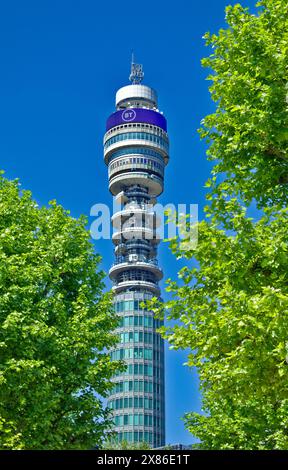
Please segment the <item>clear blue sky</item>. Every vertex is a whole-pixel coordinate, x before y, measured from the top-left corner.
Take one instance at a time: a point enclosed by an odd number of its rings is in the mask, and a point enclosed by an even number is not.
[[[202,118],[214,109],[208,93],[207,70],[201,69],[200,59],[208,54],[202,36],[208,30],[214,32],[225,25],[224,12],[225,5],[239,2],[226,0],[192,0],[172,2],[163,0],[139,2],[135,0],[98,2],[94,0],[70,1],[60,0],[16,1],[2,2],[0,21],[0,57],[1,63],[0,86],[0,168],[4,169],[8,178],[19,177],[23,187],[32,190],[34,198],[42,205],[55,198],[76,217],[82,213],[89,215],[91,206],[96,203],[112,203],[107,184],[107,170],[103,160],[102,140],[107,116],[114,110],[115,90],[128,83],[131,49],[135,51],[137,61],[144,64],[145,78],[144,83],[158,89],[160,109],[166,114],[171,144],[171,158],[166,174],[166,189],[159,202],[199,204],[201,218],[204,201],[204,183],[209,175],[210,167],[205,158],[205,144],[200,142],[196,131]],[[191,443],[192,437],[185,430],[181,418],[186,411],[202,409],[196,373],[183,366],[186,356],[184,352],[166,351],[166,368],[167,442]],[[166,277],[175,277],[182,264],[175,261],[166,244],[162,244],[159,255]],[[102,268],[107,272],[113,260],[112,244],[108,241],[97,241],[94,248],[103,256]],[[242,5],[251,7],[256,3],[252,0],[242,0]]]

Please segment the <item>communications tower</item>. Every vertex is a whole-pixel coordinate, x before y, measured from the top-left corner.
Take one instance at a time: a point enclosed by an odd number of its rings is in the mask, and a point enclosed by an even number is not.
[[[107,120],[104,142],[104,159],[108,167],[109,189],[120,205],[121,209],[112,215],[112,223],[115,229],[112,239],[114,244],[115,262],[108,273],[113,284],[115,312],[120,316],[120,322],[117,332],[119,336],[119,345],[110,353],[113,360],[123,359],[127,364],[127,370],[113,378],[114,386],[107,405],[113,410],[116,437],[118,441],[145,442],[156,448],[165,445],[165,395],[164,372],[164,342],[156,331],[162,322],[153,318],[153,313],[142,307],[144,302],[155,296],[160,298],[159,281],[164,277],[157,260],[157,247],[160,240],[157,236],[158,217],[153,209],[157,197],[163,192],[164,178],[164,171],[169,159],[169,144],[166,119],[158,108],[157,95],[155,90],[141,83],[144,76],[142,65],[135,63],[132,56],[130,84],[119,89],[116,94],[116,110]]]

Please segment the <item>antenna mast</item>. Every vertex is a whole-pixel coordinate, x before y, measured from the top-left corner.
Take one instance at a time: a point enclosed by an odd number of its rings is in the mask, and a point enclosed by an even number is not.
[[[129,78],[129,79],[132,83],[133,84],[140,84],[144,77],[143,66],[144,65],[135,63],[134,58],[134,54],[132,51],[131,68],[131,72]]]

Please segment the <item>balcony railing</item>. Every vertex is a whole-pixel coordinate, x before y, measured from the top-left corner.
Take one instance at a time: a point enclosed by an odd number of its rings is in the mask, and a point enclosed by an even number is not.
[[[112,266],[116,266],[123,263],[133,264],[139,262],[144,263],[158,267],[158,260],[156,259],[148,259],[144,256],[140,256],[136,254],[135,253],[135,258],[132,259],[126,256],[127,257],[117,257],[115,261],[112,265]],[[137,259],[136,257],[137,255]]]

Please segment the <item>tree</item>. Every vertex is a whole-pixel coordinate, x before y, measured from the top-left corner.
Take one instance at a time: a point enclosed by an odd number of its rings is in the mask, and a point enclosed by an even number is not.
[[[151,448],[148,443],[144,442],[134,443],[130,443],[126,441],[125,440],[118,443],[113,438],[104,443],[103,449],[110,450],[147,450],[151,449]]]
[[[207,182],[209,206],[205,208],[207,219],[198,224],[199,238],[196,248],[189,240],[172,239],[171,248],[176,257],[187,259],[187,265],[179,273],[180,283],[169,280],[167,290],[172,296],[171,300],[162,305],[155,300],[150,306],[159,317],[178,321],[160,330],[173,348],[189,348],[188,366],[198,368],[203,398],[203,414],[191,412],[185,415],[186,426],[201,442],[200,449],[288,449],[288,343],[287,339],[288,321],[288,263],[287,154],[288,136],[287,127],[288,7],[286,0],[264,0],[259,3],[259,15],[252,15],[239,5],[227,8],[227,28],[216,35],[206,34],[207,43],[215,48],[213,54],[203,64],[212,68],[212,97],[217,103],[216,112],[204,119],[201,134],[210,143],[209,158],[215,162],[212,178]],[[247,217],[246,208],[254,199],[261,212],[257,221]]]
[[[117,326],[110,296],[103,293],[103,273],[98,270],[100,258],[93,253],[93,246],[89,240],[89,233],[85,230],[86,218],[74,219],[60,206],[53,202],[47,207],[38,207],[28,191],[20,191],[18,183],[9,181],[1,175],[0,180],[0,397],[0,448],[5,449],[86,449],[102,442],[104,432],[110,425],[109,414],[101,400],[111,388],[110,378],[119,369],[119,363],[111,362],[106,349],[115,344],[116,336],[110,332]]]
[[[288,263],[287,253],[288,249],[288,210],[284,209],[276,215],[271,208],[262,219],[256,223],[245,217],[245,210],[232,221],[237,235],[227,235],[225,231],[204,221],[199,224],[199,240],[197,248],[183,252],[177,240],[172,242],[172,249],[175,255],[189,260],[195,257],[200,267],[184,267],[179,273],[182,284],[170,281],[167,289],[172,295],[172,299],[163,305],[154,303],[153,308],[157,316],[163,317],[166,309],[168,320],[180,320],[179,324],[172,324],[162,328],[161,332],[173,348],[190,349],[187,366],[198,368],[203,398],[204,414],[188,413],[185,417],[186,425],[190,432],[202,441],[202,447],[210,449],[288,449],[288,367],[287,363],[288,349],[287,331],[288,327],[288,285],[287,281]]]
[[[213,47],[213,54],[203,60],[203,66],[213,69],[208,79],[212,80],[211,97],[217,104],[216,111],[204,119],[200,135],[211,144],[208,153],[209,159],[215,162],[213,177],[206,183],[211,189],[212,209],[225,214],[225,201],[232,195],[241,197],[246,204],[256,199],[259,208],[276,204],[287,206],[288,198],[288,158],[287,154],[288,138],[288,82],[287,78],[288,64],[288,4],[286,0],[263,0],[258,3],[259,15],[253,15],[239,4],[226,8],[226,20],[229,28],[220,30],[218,35],[207,33],[205,37],[208,45]]]

